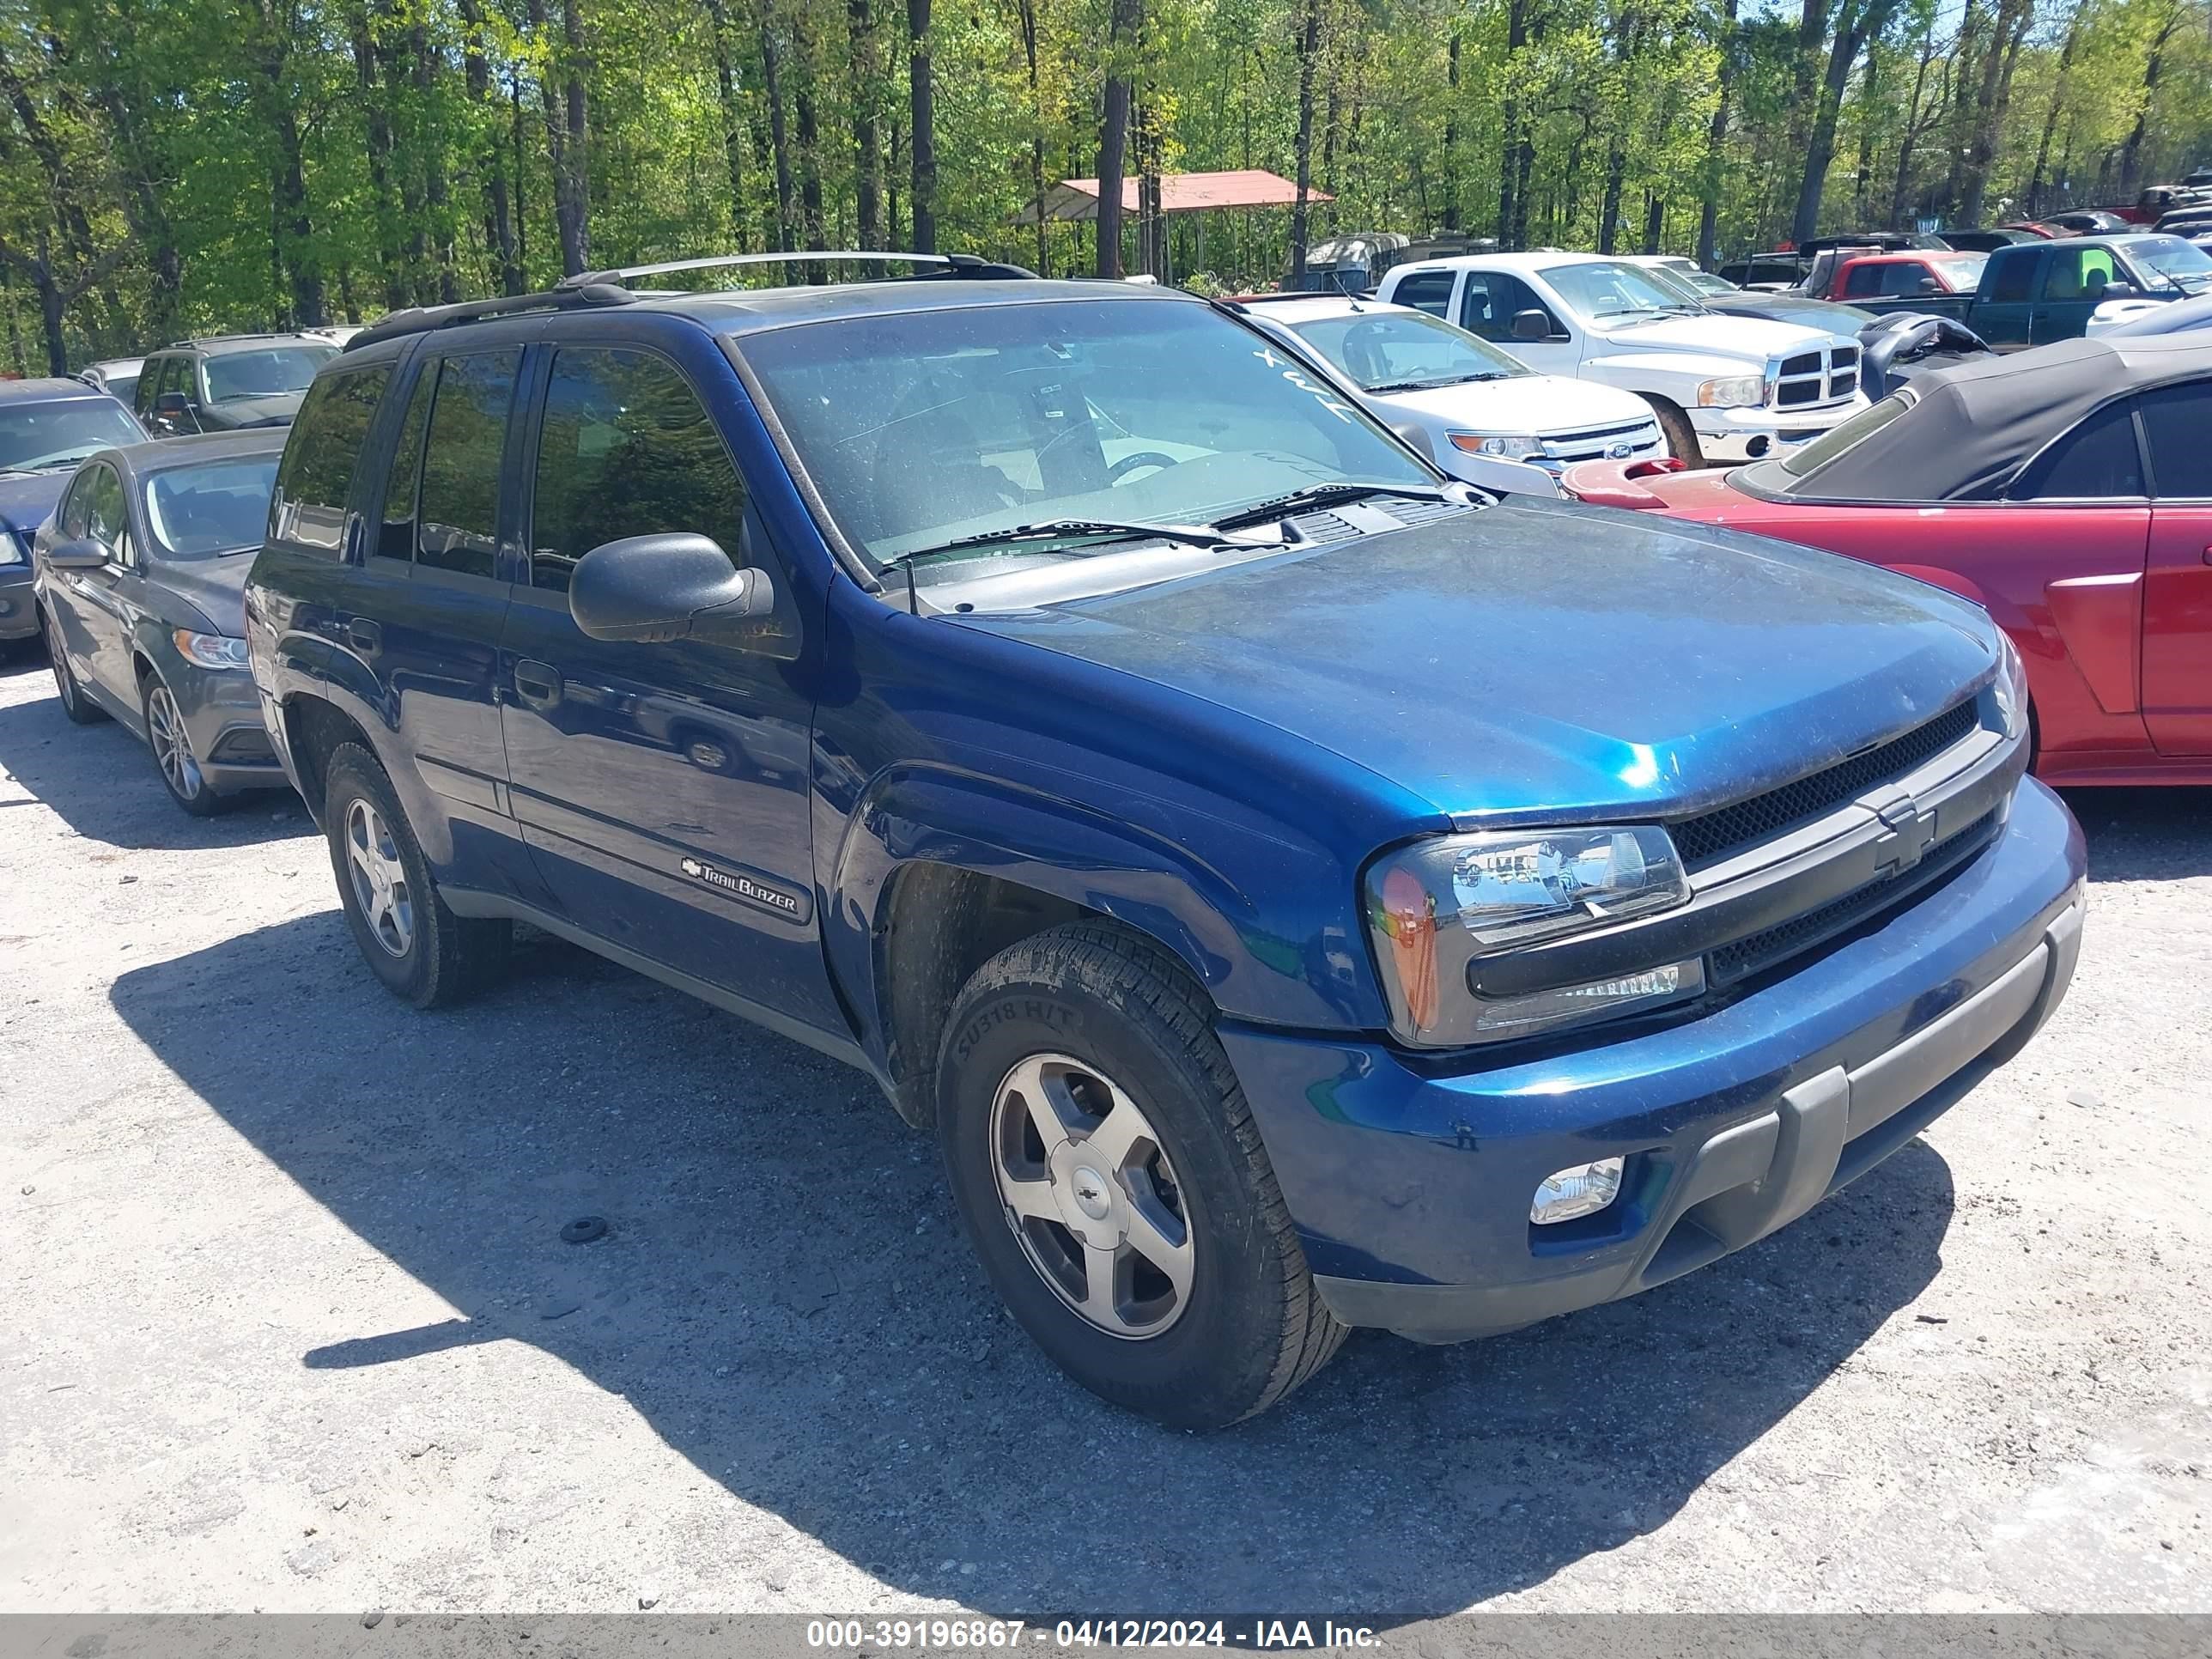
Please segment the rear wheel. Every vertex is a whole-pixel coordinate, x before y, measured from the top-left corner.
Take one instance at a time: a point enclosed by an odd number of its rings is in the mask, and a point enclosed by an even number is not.
[[[1654,400],[1654,409],[1671,454],[1692,469],[1702,468],[1705,462],[1695,428],[1684,411],[1673,404]]]
[[[1075,1380],[1107,1400],[1179,1428],[1215,1429],[1263,1411],[1322,1369],[1346,1334],[1321,1303],[1242,1091],[1212,1030],[1206,1002],[1178,965],[1146,940],[1106,924],[1069,924],[1016,945],[983,965],[962,993],[947,1028],[939,1071],[939,1123],[951,1185],[979,1259],[1011,1311],[1048,1355]]]
[[[208,782],[192,746],[190,734],[173,696],[158,676],[149,672],[142,688],[142,706],[148,742],[165,785],[177,805],[195,817],[213,817],[231,804]]]
[[[323,818],[343,907],[363,959],[388,989],[419,1007],[428,1008],[459,1001],[494,976],[505,960],[512,928],[506,921],[458,917],[439,897],[422,851],[384,770],[369,750],[349,742],[333,751],[325,767],[326,791]]]
[[[87,698],[69,665],[60,632],[50,611],[41,609],[41,620],[47,655],[63,712],[70,721],[83,726],[100,722],[108,717]]]

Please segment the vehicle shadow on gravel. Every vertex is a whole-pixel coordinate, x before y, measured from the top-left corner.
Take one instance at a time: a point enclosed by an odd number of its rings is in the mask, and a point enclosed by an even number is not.
[[[2087,841],[2091,880],[2176,879],[2212,872],[2212,787],[2070,789],[2064,799],[2082,825]]]
[[[212,818],[195,818],[182,811],[168,796],[146,744],[112,720],[80,727],[69,722],[51,688],[42,658],[0,668],[0,679],[35,671],[49,694],[27,702],[0,705],[0,794],[6,777],[54,811],[76,835],[113,847],[131,849],[186,849],[230,845],[299,835],[313,828],[303,805],[289,787],[244,793],[230,810]]]
[[[534,1343],[633,1407],[705,1475],[900,1589],[1008,1615],[1281,1612],[1287,1606],[1386,1622],[1441,1613],[1529,1585],[1664,1522],[1725,1465],[1736,1490],[1800,1487],[1808,1504],[1842,1472],[1760,1458],[1757,1443],[1932,1280],[1954,1200],[1948,1166],[1919,1141],[1784,1234],[1648,1296],[1475,1346],[1439,1350],[1361,1334],[1311,1387],[1259,1421],[1210,1437],[1173,1434],[1109,1409],[1060,1377],[1000,1311],[957,1231],[931,1142],[904,1129],[859,1074],[552,940],[529,939],[506,985],[465,1010],[423,1017],[379,993],[333,910],[265,928],[119,978],[112,999],[134,1032],[228,1124],[358,1236],[467,1317],[405,1330],[333,1328],[300,1357],[332,1422],[387,1409],[413,1358],[464,1344]],[[605,1449],[554,1437],[508,1463],[550,1485]],[[771,1607],[782,1584],[734,1565],[714,1593]],[[560,1230],[585,1214],[608,1219],[605,1237],[572,1246]]]

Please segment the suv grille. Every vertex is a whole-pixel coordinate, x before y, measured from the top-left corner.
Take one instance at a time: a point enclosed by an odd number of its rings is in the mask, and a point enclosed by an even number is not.
[[[1711,864],[1744,847],[1838,806],[1893,777],[1911,770],[1978,729],[1979,717],[1975,702],[1970,699],[1902,735],[1788,785],[1668,825],[1685,867],[1693,870]]]
[[[1993,811],[1932,847],[1912,869],[1884,878],[1820,908],[1721,947],[1711,955],[1708,977],[1715,985],[1724,985],[1815,947],[1887,907],[1915,895],[1961,864],[1989,840],[1996,827],[1998,814]]]

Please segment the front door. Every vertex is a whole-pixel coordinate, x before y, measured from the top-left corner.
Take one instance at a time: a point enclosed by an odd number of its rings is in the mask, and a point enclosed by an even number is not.
[[[2142,702],[2153,744],[2162,754],[2212,756],[2212,379],[2148,392],[2137,400],[2151,463],[2154,498],[2145,597]]]
[[[1459,326],[1500,346],[1536,372],[1572,378],[1577,374],[1582,349],[1558,307],[1548,304],[1530,284],[1510,272],[1468,270],[1460,298]],[[1534,310],[1544,313],[1550,325],[1547,339],[1522,342],[1513,336],[1513,321],[1521,313]]]
[[[2039,345],[2080,337],[2086,333],[2089,319],[2104,300],[2105,289],[2121,278],[2112,249],[2092,243],[2050,249],[2045,261],[2043,286],[2035,307],[2029,343]]]
[[[726,400],[743,396],[726,363],[704,349],[688,365],[640,346],[564,343],[553,353],[531,476],[528,587],[518,587],[501,649],[506,750],[515,813],[542,877],[571,922],[606,941],[811,1025],[841,1024],[822,960],[810,837],[811,702],[795,675],[796,627],[758,651],[691,640],[658,643],[599,641],[582,634],[568,611],[567,592],[574,565],[594,547],[628,537],[680,531],[710,536],[741,566],[768,568],[788,598],[789,587],[698,386]]]

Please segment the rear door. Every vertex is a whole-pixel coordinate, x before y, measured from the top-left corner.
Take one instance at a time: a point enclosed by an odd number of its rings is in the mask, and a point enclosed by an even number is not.
[[[768,1009],[820,1027],[842,1024],[828,987],[816,914],[810,825],[811,700],[796,670],[800,641],[790,583],[708,406],[743,398],[729,365],[702,336],[660,351],[632,340],[566,340],[553,349],[528,466],[528,576],[507,616],[501,656],[506,747],[515,812],[539,873],[570,921],[596,936]],[[739,566],[768,568],[782,597],[757,648],[688,640],[661,643],[597,641],[582,633],[568,611],[568,586],[576,563],[594,547],[628,537],[677,531],[708,535]]]
[[[2152,741],[2161,754],[2212,756],[2212,378],[2147,392],[2136,402],[2151,466],[2153,503],[2143,617],[2142,704]]]

